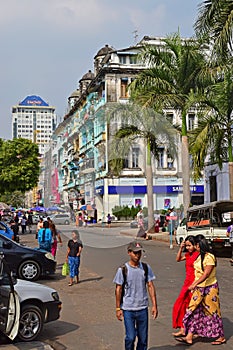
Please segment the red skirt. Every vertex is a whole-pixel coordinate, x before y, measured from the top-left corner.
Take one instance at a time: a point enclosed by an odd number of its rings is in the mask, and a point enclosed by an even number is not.
[[[173,328],[184,328],[183,321],[182,323],[185,314],[190,302],[192,294],[188,289],[189,284],[191,283],[188,284],[184,284],[181,290],[179,295],[174,304],[173,309],[172,318]]]

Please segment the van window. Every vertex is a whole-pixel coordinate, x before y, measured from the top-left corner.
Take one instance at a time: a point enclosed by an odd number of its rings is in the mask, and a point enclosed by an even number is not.
[[[231,223],[232,225],[232,219],[233,217],[232,212],[224,212],[226,213],[222,213],[221,216],[221,222],[223,227],[228,227]]]
[[[187,225],[188,228],[192,228],[209,226],[210,224],[210,215],[209,208],[205,209],[201,209],[194,211],[189,214]]]

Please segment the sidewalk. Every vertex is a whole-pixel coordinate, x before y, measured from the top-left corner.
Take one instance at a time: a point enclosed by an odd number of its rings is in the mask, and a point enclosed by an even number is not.
[[[113,223],[112,221],[111,227],[121,227],[120,234],[128,236],[130,236],[133,238],[135,238],[137,236],[138,228],[130,228],[130,222],[126,221],[114,221]],[[158,241],[165,242],[169,243],[171,238],[169,232],[161,232],[157,233],[148,233],[148,236],[151,236],[152,240]],[[103,227],[104,229],[108,229],[106,225],[102,226],[102,224],[101,223],[97,223],[95,224],[90,224],[87,226],[96,227]],[[176,244],[175,236],[172,236],[172,243],[175,244]],[[76,226],[75,223],[72,223],[73,226]]]
[[[151,236],[151,239],[154,241],[160,241],[169,243],[171,238],[169,233],[167,232],[160,232],[158,233],[148,233],[148,236]],[[134,238],[137,236],[138,228],[137,229],[127,228],[129,229],[125,228],[127,229],[122,229],[120,232],[120,234],[134,237]],[[172,236],[172,244],[176,244],[175,238],[176,237]]]
[[[1,350],[53,350],[53,349],[50,345],[37,341],[28,343],[23,342],[19,342],[16,344],[11,344],[1,345]]]

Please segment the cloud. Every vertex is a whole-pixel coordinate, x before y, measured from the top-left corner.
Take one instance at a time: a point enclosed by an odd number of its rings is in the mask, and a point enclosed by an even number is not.
[[[41,0],[37,2],[29,0],[10,0],[3,3],[1,7],[0,20],[0,28],[10,25],[14,27],[21,25],[25,27],[33,24],[33,27],[39,24],[53,31],[55,30],[59,32],[64,31],[66,32],[72,30],[79,29],[80,31],[75,34],[80,35],[86,34],[83,30],[93,31],[93,28],[98,30],[104,27],[108,23],[117,20],[117,16],[111,3],[107,5],[106,1],[88,0]]]
[[[200,0],[85,0],[6,0],[0,0],[1,5],[0,20],[1,69],[0,92],[0,112],[1,132],[3,137],[10,137],[11,133],[10,118],[11,107],[30,94],[38,94],[45,100],[56,106],[57,113],[62,116],[67,108],[67,98],[72,91],[78,87],[78,82],[85,72],[93,68],[93,59],[98,50],[106,44],[110,45],[116,48],[123,48],[134,44],[134,30],[138,29],[138,41],[145,35],[162,36],[175,31],[180,25],[182,35],[189,35],[193,32],[192,24],[196,15],[196,7]]]
[[[163,4],[158,4],[154,9],[150,10],[146,10],[138,8],[133,8],[129,15],[132,23],[135,29],[138,30],[139,34],[147,34],[147,35],[151,34],[155,37],[158,30],[159,29],[160,29],[166,17],[166,6]],[[153,22],[153,26],[151,25]]]

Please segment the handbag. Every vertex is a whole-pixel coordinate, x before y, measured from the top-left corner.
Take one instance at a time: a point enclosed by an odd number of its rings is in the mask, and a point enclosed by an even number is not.
[[[66,276],[69,275],[69,266],[67,262],[65,262],[62,267],[62,276]]]

